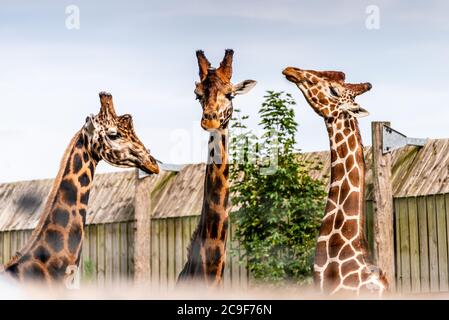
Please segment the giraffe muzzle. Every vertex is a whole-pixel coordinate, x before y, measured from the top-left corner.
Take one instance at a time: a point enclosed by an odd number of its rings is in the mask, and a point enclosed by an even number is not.
[[[202,128],[206,130],[210,130],[217,129],[219,128],[221,124],[218,117],[218,113],[216,112],[205,112],[202,117],[201,124]]]
[[[301,75],[301,71],[303,70],[293,67],[287,67],[282,71],[283,75],[285,75],[287,79],[288,80],[295,83],[298,82],[300,82],[304,80],[302,76]]]
[[[150,155],[149,160],[145,161],[141,167],[141,169],[145,172],[149,174],[158,174],[160,171],[159,166],[155,158],[151,156]]]

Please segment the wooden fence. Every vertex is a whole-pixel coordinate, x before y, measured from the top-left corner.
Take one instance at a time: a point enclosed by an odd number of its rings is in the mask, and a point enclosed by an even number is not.
[[[396,292],[409,293],[444,292],[449,291],[449,194],[394,198],[394,221],[396,288]],[[371,200],[366,202],[366,233],[370,251],[373,252],[374,241],[373,236],[373,205]]]
[[[449,193],[426,196],[399,198],[394,199],[394,212],[396,279],[397,291],[407,293],[449,291]],[[81,264],[82,281],[95,283],[99,286],[105,286],[130,279],[133,274],[133,250],[134,222],[119,222],[121,223],[93,224],[87,226],[83,248]],[[174,286],[176,279],[186,260],[187,250],[191,235],[198,221],[198,216],[162,218],[153,219],[151,226],[151,282],[162,289],[169,289]],[[224,287],[247,287],[249,277],[244,263],[240,263],[243,253],[234,237],[235,227],[231,222],[228,249],[236,251],[238,255],[228,254],[225,272]],[[5,262],[22,247],[31,234],[31,230],[0,232],[0,262]],[[367,239],[372,251],[373,239],[373,209],[371,200],[366,203],[366,221]]]
[[[423,197],[401,198],[395,200],[395,231],[396,253],[396,274],[398,290],[404,292],[437,292],[449,290],[449,265],[448,261],[449,223],[449,194],[440,194]]]
[[[82,258],[80,262],[81,281],[95,284],[101,287],[117,284],[131,279],[134,271],[134,254],[133,250],[134,236],[134,221],[102,224],[91,224],[86,227],[82,253]],[[190,242],[191,235],[198,222],[199,216],[188,216],[186,217],[162,218],[152,219],[151,228],[151,252],[150,256],[152,285],[160,289],[171,289],[175,285],[177,277],[187,258],[187,247]],[[236,251],[235,255],[228,253],[225,274],[224,287],[246,287],[248,283],[248,274],[245,265],[239,262],[244,261],[243,254],[239,247],[238,243],[234,238],[234,226],[231,224],[228,242],[228,250]],[[13,254],[22,248],[31,234],[31,230],[12,231],[0,232],[0,263],[8,261]]]

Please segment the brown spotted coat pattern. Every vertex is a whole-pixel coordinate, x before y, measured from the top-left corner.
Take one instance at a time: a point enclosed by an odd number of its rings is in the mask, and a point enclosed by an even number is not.
[[[283,71],[284,75],[298,86],[315,112],[324,118],[330,142],[331,162],[331,171],[330,188],[325,212],[317,241],[314,265],[314,281],[322,291],[333,294],[339,292],[377,292],[381,295],[388,285],[381,271],[369,262],[366,242],[364,237],[365,167],[362,141],[358,125],[357,118],[369,113],[353,101],[356,96],[363,93],[371,88],[370,83],[358,84],[348,84],[344,82],[345,76],[343,72],[327,71],[320,72],[289,67]]]
[[[199,223],[193,234],[188,250],[188,256],[187,261],[178,278],[178,283],[194,280],[198,283],[213,287],[219,285],[222,280],[226,256],[226,244],[229,220],[228,215],[229,186],[228,139],[228,124],[233,111],[232,100],[234,95],[244,93],[256,83],[252,80],[247,80],[235,86],[231,83],[233,51],[228,49],[218,69],[212,68],[203,51],[196,51],[199,69],[200,82],[196,83],[195,92],[197,98],[200,102],[203,109],[201,123],[202,128],[210,133],[204,188],[203,204]]]
[[[93,182],[95,169],[101,158],[114,165],[124,167],[138,167],[149,173],[158,173],[158,167],[154,159],[135,135],[130,115],[117,116],[114,111],[111,94],[100,92],[101,110],[97,116],[87,118],[84,127],[74,136],[64,154],[59,171],[47,201],[43,214],[28,243],[4,267],[3,271],[9,276],[22,282],[38,281],[51,286],[68,285],[67,280],[73,277],[80,260],[90,190]]]

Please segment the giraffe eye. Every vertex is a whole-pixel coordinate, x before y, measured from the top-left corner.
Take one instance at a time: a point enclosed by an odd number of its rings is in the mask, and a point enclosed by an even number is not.
[[[228,93],[227,95],[226,93],[226,98],[229,100],[231,100],[235,97],[231,94],[233,93]]]
[[[201,100],[202,96],[199,94],[195,93],[196,95],[195,99],[197,100]]]
[[[339,97],[339,94],[336,88],[332,87],[329,87],[330,91],[331,94],[336,97]]]
[[[121,137],[120,133],[108,133],[108,135],[107,135],[109,139],[113,140],[117,140],[117,139],[121,138]]]

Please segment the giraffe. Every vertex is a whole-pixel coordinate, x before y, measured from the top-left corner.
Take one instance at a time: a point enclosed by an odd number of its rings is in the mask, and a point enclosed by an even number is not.
[[[193,280],[210,287],[217,287],[221,282],[224,268],[226,253],[226,245],[228,226],[228,209],[229,187],[228,175],[229,171],[228,156],[228,125],[233,109],[232,99],[237,95],[246,93],[256,85],[256,80],[246,80],[235,85],[231,84],[233,55],[233,50],[227,49],[218,69],[212,68],[203,51],[199,50],[195,53],[198,61],[200,82],[196,82],[195,94],[202,107],[201,127],[210,133],[208,145],[208,157],[205,174],[203,204],[199,223],[192,236],[191,242],[188,248],[188,256],[187,261],[178,277],[178,284]]]
[[[303,70],[288,66],[283,72],[287,79],[297,85],[314,111],[324,119],[329,137],[331,157],[331,167],[330,188],[324,216],[317,241],[314,263],[314,281],[321,291],[332,294],[336,293],[353,292],[357,294],[364,292],[377,292],[380,296],[388,285],[382,271],[370,263],[364,233],[365,173],[365,166],[362,141],[357,118],[370,114],[354,101],[355,97],[371,89],[371,83],[351,84],[345,82],[345,76],[344,72]]]
[[[63,156],[60,167],[47,200],[43,213],[27,244],[8,262],[3,266],[3,273],[13,279],[23,282],[37,282],[50,286],[59,287],[70,286],[70,281],[77,269],[81,253],[89,194],[93,181],[95,168],[100,160],[104,160],[109,164],[119,167],[137,167],[148,173],[159,173],[159,166],[135,133],[131,115],[127,114],[117,116],[115,112],[111,94],[104,92],[99,92],[101,107],[98,114],[88,116],[84,125],[71,140]]]

